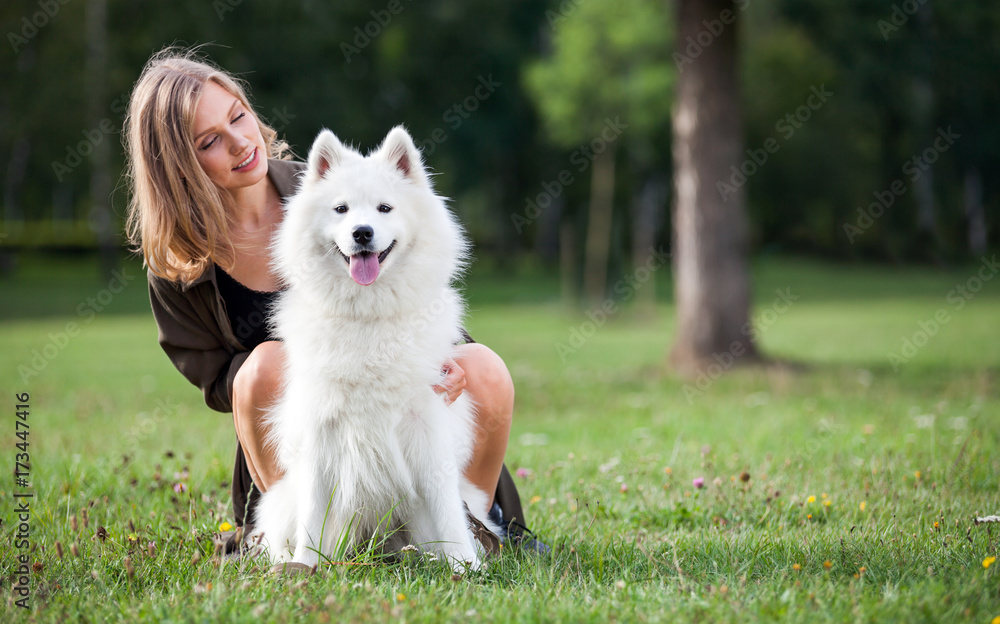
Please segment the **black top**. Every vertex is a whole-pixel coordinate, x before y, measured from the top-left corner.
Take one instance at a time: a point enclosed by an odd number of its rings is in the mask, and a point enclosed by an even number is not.
[[[253,290],[235,279],[219,267],[216,267],[219,291],[225,304],[226,312],[235,336],[246,349],[252,350],[264,341],[275,340],[268,322],[268,315],[280,291],[269,292]]]

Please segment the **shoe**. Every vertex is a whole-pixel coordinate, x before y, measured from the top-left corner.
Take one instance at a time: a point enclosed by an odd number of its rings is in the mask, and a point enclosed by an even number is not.
[[[503,513],[499,505],[495,501],[488,513],[488,518],[500,528],[499,540],[503,544],[523,549],[540,554],[547,554],[551,552],[550,547],[535,537],[533,533],[525,526],[516,521],[506,522],[503,517]]]
[[[218,534],[218,537],[213,539],[217,544],[221,543],[222,549],[224,555],[240,554],[248,549],[249,545],[246,537],[253,533],[254,528],[253,524],[248,524],[244,526],[238,527],[233,531],[222,532]]]

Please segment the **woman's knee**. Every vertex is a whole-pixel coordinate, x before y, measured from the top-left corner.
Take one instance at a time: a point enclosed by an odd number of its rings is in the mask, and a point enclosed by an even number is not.
[[[280,342],[269,341],[260,344],[254,349],[237,372],[234,382],[233,395],[233,405],[244,409],[249,408],[264,408],[276,398],[281,388],[284,363],[284,350]]]
[[[515,389],[510,373],[501,357],[483,344],[470,344],[463,347],[462,359],[458,362],[466,371],[467,388],[480,408],[480,413],[489,412],[492,418],[510,422],[513,409]]]

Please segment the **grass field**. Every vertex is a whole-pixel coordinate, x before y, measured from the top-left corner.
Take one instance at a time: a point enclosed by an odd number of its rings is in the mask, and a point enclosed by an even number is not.
[[[1000,577],[995,563],[1000,525],[974,525],[974,517],[1000,513],[1000,284],[987,263],[946,270],[830,266],[796,259],[768,259],[755,265],[755,309],[760,344],[768,355],[804,365],[732,371],[716,379],[715,368],[690,381],[671,376],[662,366],[674,329],[667,275],[658,275],[656,309],[625,308],[597,328],[587,315],[560,306],[556,278],[529,273],[469,277],[470,332],[506,358],[519,394],[507,463],[516,476],[531,526],[554,550],[548,557],[506,550],[486,571],[453,578],[451,570],[415,557],[390,565],[341,565],[308,579],[271,577],[261,561],[218,562],[210,536],[230,516],[229,483],[235,439],[229,415],[211,413],[159,350],[140,269],[128,264],[120,287],[86,258],[34,259],[0,282],[0,366],[4,478],[0,483],[2,621],[293,621],[306,614],[317,621],[589,621],[990,622],[1000,615]],[[30,490],[15,486],[17,393],[29,393]],[[28,544],[19,540],[15,493],[32,492]],[[32,565],[28,611],[15,606],[20,555]]]

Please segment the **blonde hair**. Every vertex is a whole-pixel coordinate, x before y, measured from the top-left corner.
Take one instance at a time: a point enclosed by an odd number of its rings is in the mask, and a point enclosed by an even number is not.
[[[126,228],[129,241],[142,254],[149,271],[160,277],[175,281],[190,282],[199,277],[213,261],[226,270],[232,268],[235,257],[235,246],[231,235],[233,207],[230,195],[215,185],[198,162],[192,132],[196,108],[205,84],[212,81],[237,97],[258,123],[269,158],[287,158],[288,145],[252,110],[242,82],[198,55],[197,51],[170,47],[154,54],[144,68],[132,92],[123,137],[127,158],[126,176],[131,191]]]

